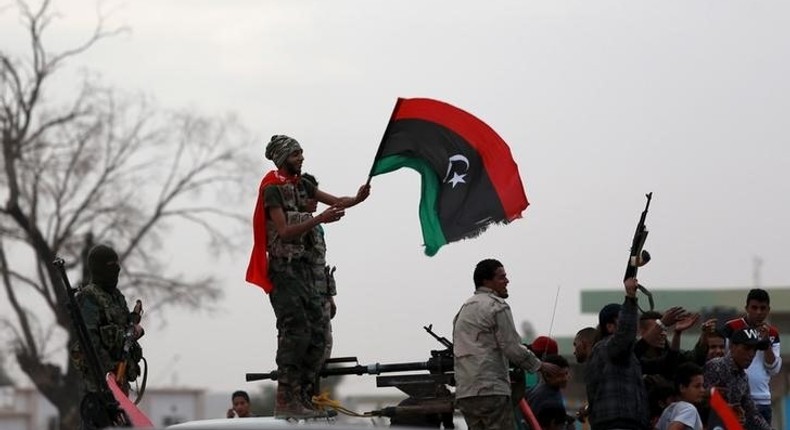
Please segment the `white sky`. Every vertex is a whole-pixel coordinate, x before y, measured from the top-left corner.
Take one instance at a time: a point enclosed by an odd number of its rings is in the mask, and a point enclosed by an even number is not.
[[[631,2],[623,1],[397,1],[140,0],[109,3],[111,23],[130,26],[131,32],[100,43],[77,62],[102,74],[105,81],[126,90],[150,93],[165,107],[190,106],[212,114],[236,112],[260,143],[250,151],[262,160],[246,189],[240,189],[241,211],[252,213],[259,176],[272,166],[262,155],[265,143],[272,134],[290,134],[305,147],[305,171],[315,174],[326,192],[351,195],[364,182],[396,97],[427,97],[442,100],[471,112],[492,126],[511,146],[531,203],[523,219],[504,227],[493,227],[480,238],[447,245],[433,259],[423,256],[417,210],[420,183],[416,173],[407,170],[375,178],[370,199],[327,228],[329,262],[338,266],[338,316],[334,321],[337,356],[357,355],[362,363],[425,360],[438,345],[421,327],[432,322],[437,332],[450,338],[453,314],[473,290],[471,275],[475,262],[492,256],[504,262],[511,281],[509,301],[517,321],[530,319],[540,335],[548,333],[556,291],[561,286],[553,334],[570,336],[595,318],[578,316],[581,289],[619,288],[630,240],[647,191],[654,191],[647,247],[655,260],[640,272],[640,281],[654,288],[741,287],[753,284],[753,257],[762,257],[761,285],[786,285],[790,153],[786,117],[790,107],[788,2],[694,1]],[[184,245],[166,258],[182,270],[211,271],[223,279],[224,299],[215,313],[171,312],[166,327],[156,328],[163,315],[147,315],[152,326],[142,342],[151,367],[151,386],[177,385],[223,391],[258,388],[244,381],[244,372],[273,370],[276,341],[273,312],[263,292],[243,282],[252,232],[237,237],[238,254],[216,261],[193,237],[173,238]],[[93,1],[71,0],[54,3],[62,15],[48,34],[54,46],[64,46],[88,34],[95,19]],[[21,48],[13,9],[0,14],[0,46]],[[375,379],[364,376],[347,391],[374,391]]]

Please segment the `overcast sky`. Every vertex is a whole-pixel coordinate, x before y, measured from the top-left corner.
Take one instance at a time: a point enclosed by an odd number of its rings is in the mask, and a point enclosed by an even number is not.
[[[520,221],[490,230],[477,239],[449,244],[432,259],[423,255],[418,217],[419,175],[407,170],[373,178],[370,200],[348,211],[343,221],[327,226],[328,261],[338,267],[338,315],[335,319],[335,356],[357,355],[362,363],[425,360],[438,345],[421,328],[431,322],[439,333],[450,338],[452,317],[474,288],[470,277],[477,260],[492,257],[502,260],[511,279],[509,300],[516,320],[531,320],[540,335],[549,332],[556,292],[560,289],[553,335],[571,335],[596,319],[579,315],[579,294],[584,289],[619,288],[631,238],[647,192],[655,192],[648,223],[652,263],[640,271],[641,282],[654,288],[750,287],[753,283],[754,257],[763,259],[759,282],[765,286],[787,286],[789,182],[788,115],[790,104],[790,6],[787,2],[697,1],[636,2],[632,1],[396,1],[139,0],[107,3],[112,24],[129,26],[130,32],[102,42],[72,65],[100,72],[106,84],[153,95],[163,107],[192,107],[211,114],[236,113],[258,140],[251,153],[260,158],[260,169],[239,193],[242,211],[252,213],[259,177],[273,165],[262,157],[265,143],[272,134],[289,134],[301,142],[305,151],[304,170],[317,175],[323,189],[338,196],[352,194],[364,182],[397,96],[440,99],[473,113],[497,131],[509,145],[518,165],[531,204]],[[150,328],[142,343],[151,368],[150,386],[180,385],[228,392],[240,388],[257,391],[257,385],[244,382],[244,372],[273,370],[276,344],[275,319],[266,295],[244,281],[252,231],[234,238],[239,253],[216,261],[193,236],[174,238],[179,247],[164,258],[183,270],[210,270],[222,279],[225,296],[216,313],[171,312],[163,329]],[[95,20],[93,1],[54,1],[62,16],[48,33],[55,47],[87,37]],[[0,15],[0,46],[21,48],[15,11],[7,10]],[[345,391],[374,390],[375,380],[369,376]],[[145,315],[156,325],[163,315]]]

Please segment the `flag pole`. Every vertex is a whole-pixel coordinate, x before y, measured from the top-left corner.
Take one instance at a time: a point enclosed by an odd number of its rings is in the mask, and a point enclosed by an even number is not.
[[[399,107],[401,103],[404,99],[399,97],[396,102],[395,107],[394,107],[389,121],[386,127],[372,164],[370,170],[366,185],[370,185],[371,180],[373,175],[375,164],[382,152],[386,138],[389,134],[390,129],[394,119],[398,111]]]
[[[561,285],[559,284],[558,284],[556,293],[551,321],[549,329],[549,333],[548,336],[551,337],[553,329],[553,327],[556,311]]]

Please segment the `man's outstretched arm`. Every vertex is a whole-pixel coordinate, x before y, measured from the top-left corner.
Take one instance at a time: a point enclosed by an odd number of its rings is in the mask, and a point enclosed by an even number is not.
[[[303,222],[296,224],[288,224],[284,210],[280,207],[269,207],[269,215],[279,236],[285,240],[291,239],[310,231],[319,224],[331,223],[337,221],[344,216],[344,212],[342,208],[331,206],[318,215],[310,218]]]
[[[360,187],[355,197],[337,197],[321,190],[316,189],[316,199],[322,203],[332,206],[337,206],[343,208],[348,208],[356,205],[366,200],[370,193],[370,184],[365,184]]]

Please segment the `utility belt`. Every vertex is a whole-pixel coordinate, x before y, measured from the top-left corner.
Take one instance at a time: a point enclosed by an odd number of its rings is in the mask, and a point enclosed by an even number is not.
[[[306,271],[309,275],[311,264],[307,256],[301,255],[303,256],[283,257],[270,257],[268,261],[269,269],[279,272],[284,272],[290,270]]]

